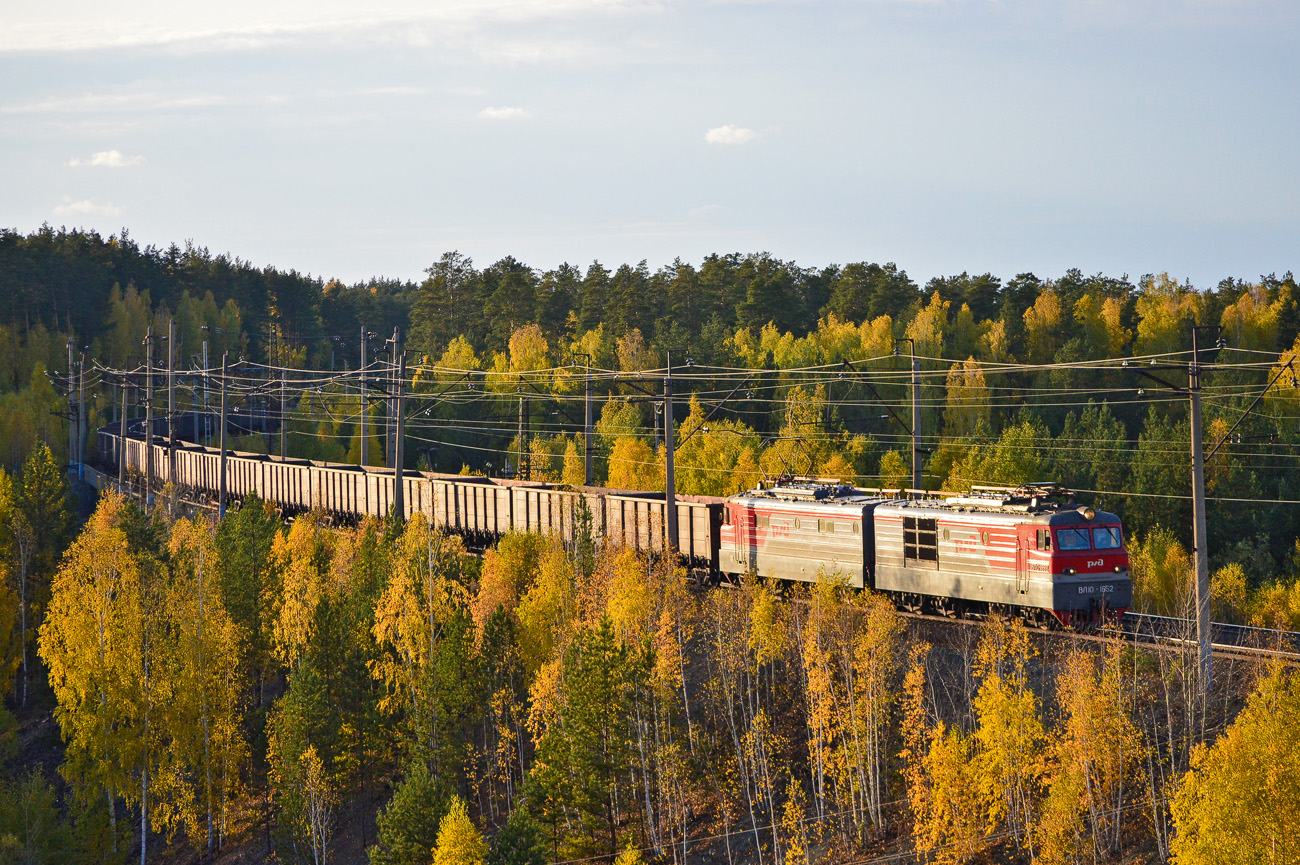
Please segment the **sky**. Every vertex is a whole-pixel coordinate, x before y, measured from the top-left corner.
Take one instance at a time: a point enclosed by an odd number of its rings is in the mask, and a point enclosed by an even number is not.
[[[892,260],[918,281],[959,272],[1056,276],[1071,268],[1129,277],[1164,271],[1201,287],[1300,267],[1300,3],[1253,0],[915,0],[700,2],[696,0],[382,0],[365,4],[328,0],[119,1],[0,0],[0,226],[27,232],[44,224],[128,233],[141,244],[193,243],[250,262],[356,283],[376,276],[415,280],[447,250],[460,250],[482,267],[508,254],[531,265],[699,262],[708,253],[764,251],[805,266]]]

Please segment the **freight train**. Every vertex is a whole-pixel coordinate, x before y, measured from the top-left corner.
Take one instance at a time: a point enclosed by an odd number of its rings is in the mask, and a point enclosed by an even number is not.
[[[1032,624],[1078,626],[1122,618],[1132,595],[1123,527],[1115,515],[1076,504],[1074,494],[1051,482],[1014,487],[976,487],[964,494],[903,495],[900,491],[865,490],[826,480],[786,479],[731,497],[676,496],[679,554],[696,577],[730,581],[750,573],[780,581],[809,582],[836,575],[854,586],[888,594],[901,609],[950,616],[1015,615]],[[422,512],[434,525],[485,546],[509,531],[538,531],[572,539],[585,518],[598,539],[648,552],[663,552],[666,533],[664,494],[404,470],[404,519]],[[343,521],[391,513],[397,476],[394,470],[228,451],[227,489],[235,501],[254,493],[288,513],[321,511]],[[155,480],[191,498],[214,498],[218,489],[219,451],[184,442],[170,455],[161,440],[147,446],[141,437],[121,437],[116,426],[99,430],[99,451],[107,467],[138,477],[145,472],[147,447],[152,446]]]

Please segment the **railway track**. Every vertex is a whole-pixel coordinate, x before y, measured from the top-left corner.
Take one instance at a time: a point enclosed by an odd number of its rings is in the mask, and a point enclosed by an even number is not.
[[[1279,657],[1300,661],[1300,632],[1269,629],[1226,623],[1211,623],[1211,647],[1216,652],[1233,655]],[[1129,612],[1125,615],[1121,623],[1123,631],[1135,639],[1146,639],[1170,645],[1193,646],[1197,645],[1195,620]]]
[[[1300,632],[1261,628],[1225,623],[1212,623],[1212,649],[1215,654],[1243,658],[1278,658],[1290,664],[1300,664]],[[1117,637],[1131,643],[1180,650],[1194,649],[1197,645],[1195,620],[1128,612],[1122,619]],[[1117,638],[1104,632],[1052,628],[1039,630],[1042,635],[1095,642],[1111,642]],[[983,624],[984,618],[958,618],[899,611],[897,615],[922,622],[973,626]]]

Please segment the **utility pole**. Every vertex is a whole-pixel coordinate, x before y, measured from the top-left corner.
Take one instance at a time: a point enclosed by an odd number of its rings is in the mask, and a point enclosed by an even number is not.
[[[175,448],[176,444],[175,413],[175,372],[174,368],[175,356],[174,319],[169,319],[168,328],[168,362],[167,375],[168,411],[167,418],[168,440],[168,470],[167,481],[174,484],[176,472]]]
[[[394,329],[394,349],[397,375],[395,383],[393,404],[396,416],[395,420],[394,471],[395,486],[394,499],[394,517],[400,523],[404,521],[405,515],[404,474],[403,470],[404,458],[404,425],[405,377],[406,373],[405,358],[401,343],[400,330]]]
[[[588,486],[594,485],[593,444],[592,399],[591,356],[587,353],[586,358],[585,392],[584,399],[584,483]]]
[[[400,351],[400,334],[399,329],[395,327],[390,343],[392,347],[390,357],[389,369],[390,385],[389,391],[390,399],[386,401],[386,421],[385,440],[386,462],[390,468],[396,468],[396,406],[396,383],[395,378],[397,374],[398,360],[397,355]]]
[[[205,338],[202,342],[203,392],[203,408],[202,412],[203,426],[202,440],[205,445],[210,445],[210,435],[209,431],[210,417],[209,409],[210,395],[209,350],[209,341]],[[197,422],[198,413],[196,412],[196,423],[194,433],[196,440],[200,437]]]
[[[664,383],[664,412],[665,472],[665,519],[667,535],[667,549],[674,553],[679,551],[678,518],[675,494],[673,405],[672,378],[672,349],[667,351],[667,368]]]
[[[154,361],[154,339],[153,326],[148,326],[146,340],[146,381],[145,406],[146,410],[144,443],[146,455],[145,494],[145,502],[146,508],[152,505],[152,483],[154,474],[153,443],[153,389],[152,385]]]
[[[87,415],[85,393],[86,359],[84,350],[82,350],[79,371],[78,422],[78,446],[77,450],[78,468],[78,478],[84,478],[84,468],[87,433]]]
[[[220,423],[219,434],[220,446],[219,469],[219,518],[224,518],[226,512],[227,484],[227,408],[228,349],[223,354],[220,400]]]
[[[122,408],[119,420],[119,439],[117,451],[118,463],[118,492],[122,491],[125,481],[127,429],[127,390],[125,378],[123,379],[122,392]]]
[[[1217,327],[1193,327],[1193,356],[1188,368],[1190,405],[1190,427],[1192,470],[1192,490],[1194,517],[1193,534],[1196,577],[1195,590],[1198,654],[1200,674],[1200,693],[1203,700],[1212,685],[1212,646],[1210,630],[1210,614],[1206,506],[1200,389],[1200,359],[1199,332],[1204,329],[1218,331]]]
[[[1157,365],[1153,362],[1144,369],[1125,362],[1121,365],[1178,393],[1189,395],[1189,408],[1195,578],[1194,593],[1196,612],[1199,696],[1204,701],[1212,684],[1212,648],[1210,622],[1208,551],[1202,417],[1200,396],[1202,351],[1207,351],[1211,364],[1225,343],[1216,337],[1221,330],[1219,326],[1194,326],[1192,330],[1193,346],[1192,358],[1187,365],[1189,383],[1186,390],[1153,374],[1152,370],[1167,370],[1182,369],[1182,364]],[[1213,333],[1217,340],[1212,348],[1202,349],[1199,336],[1202,331]],[[1238,420],[1238,425],[1258,402],[1258,398]],[[1270,390],[1281,374],[1281,370],[1264,391]],[[1211,452],[1211,457],[1226,440],[1226,435]],[[1228,435],[1237,427],[1235,423]]]
[[[914,490],[922,490],[922,468],[923,458],[919,445],[919,436],[921,424],[921,418],[919,398],[920,379],[919,374],[919,361],[915,354],[913,342],[911,361],[911,395],[912,403],[911,407],[912,435],[912,485]]]
[[[69,429],[68,452],[69,470],[71,470],[76,457],[77,429],[76,431],[77,419],[75,402],[74,379],[73,350],[72,338],[69,337],[66,345],[68,362],[67,387]]]
[[[286,440],[287,404],[287,371],[281,368],[280,421],[280,455],[283,460],[286,456]]]
[[[368,464],[367,416],[368,412],[366,371],[367,363],[366,359],[367,333],[363,324],[361,331],[360,352],[360,416],[359,423],[360,445],[360,462],[363,467]]]
[[[526,411],[526,399],[522,394],[521,386],[518,408],[518,435],[519,449],[517,455],[516,478],[530,480],[530,461],[527,457],[529,452],[526,440]]]
[[[911,428],[910,432],[912,453],[911,465],[912,469],[911,489],[918,490],[922,489],[922,480],[923,458],[919,441],[921,418],[919,398],[920,378],[919,360],[915,353],[915,344],[913,338],[900,338],[895,340],[894,354],[898,355],[898,343],[909,342],[909,355],[911,362]]]

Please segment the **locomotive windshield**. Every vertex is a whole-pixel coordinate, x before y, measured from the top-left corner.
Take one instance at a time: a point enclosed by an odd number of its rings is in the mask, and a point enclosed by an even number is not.
[[[1096,549],[1118,549],[1121,545],[1121,530],[1117,527],[1106,527],[1092,529],[1093,537],[1093,544]]]
[[[1087,529],[1062,529],[1057,532],[1057,541],[1058,549],[1065,551],[1074,550],[1087,550],[1092,548]]]

